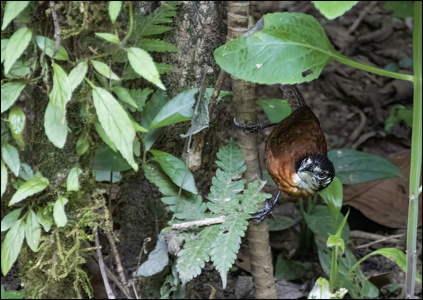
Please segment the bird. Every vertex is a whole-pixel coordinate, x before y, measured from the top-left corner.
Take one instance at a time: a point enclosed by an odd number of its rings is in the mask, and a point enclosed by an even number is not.
[[[279,122],[268,124],[263,123],[253,124],[240,124],[234,118],[234,123],[239,127],[243,128],[244,132],[249,133],[256,132],[268,127],[274,127],[266,141],[265,148],[265,162],[267,171],[279,189],[276,196],[267,200],[264,208],[252,214],[250,218],[257,222],[261,222],[268,216],[275,206],[282,192],[294,198],[301,198],[313,195],[327,187],[332,181],[335,175],[335,170],[333,164],[327,156],[327,143],[319,121],[317,117],[306,103],[301,93],[295,85],[282,84],[280,88],[282,92],[282,98],[287,100],[292,110],[291,114]]]

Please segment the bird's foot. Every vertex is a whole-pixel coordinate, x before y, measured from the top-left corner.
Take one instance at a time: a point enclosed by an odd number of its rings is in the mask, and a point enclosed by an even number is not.
[[[235,126],[236,125],[241,128],[243,128],[243,131],[246,133],[253,133],[268,127],[271,126],[271,125],[263,123],[251,124],[241,124],[236,121],[236,116],[234,119]]]
[[[266,199],[265,206],[263,209],[261,209],[254,213],[250,214],[252,220],[259,223],[261,222],[269,215],[276,205],[277,202],[281,191],[279,190],[276,196],[268,199]]]

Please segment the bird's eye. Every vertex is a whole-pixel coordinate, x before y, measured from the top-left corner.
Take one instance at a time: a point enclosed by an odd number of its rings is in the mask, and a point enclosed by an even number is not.
[[[318,175],[319,178],[322,179],[326,177],[327,177],[328,173],[324,171],[325,172],[320,172]]]

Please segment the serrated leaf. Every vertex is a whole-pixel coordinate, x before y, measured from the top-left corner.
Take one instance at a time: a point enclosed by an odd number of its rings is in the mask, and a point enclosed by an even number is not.
[[[53,215],[54,221],[57,227],[64,227],[67,223],[67,218],[64,207],[68,202],[68,199],[62,196],[59,196],[57,200],[55,201],[53,211]]]
[[[106,77],[107,78],[114,80],[121,80],[110,68],[107,64],[104,63],[99,61],[91,60],[92,63],[97,72]]]
[[[66,142],[67,132],[68,134],[68,129],[65,112],[61,106],[53,105],[51,101],[50,101],[46,109],[44,119],[44,126],[45,132],[50,141],[57,147],[61,149],[63,148]]]
[[[8,177],[8,172],[4,162],[2,158],[1,161],[1,198],[5,192],[7,187]]]
[[[158,237],[158,241],[157,241],[155,249],[149,254],[148,259],[138,268],[136,272],[136,276],[140,276],[149,277],[158,273],[162,271],[168,264],[169,259],[168,254],[168,248],[164,233],[160,233]]]
[[[13,264],[16,260],[20,252],[23,242],[25,235],[25,222],[21,219],[16,221],[7,234],[5,238],[1,247],[1,267],[3,275],[6,276]]]
[[[400,170],[394,165],[384,158],[379,156],[349,149],[335,149],[328,152],[328,157],[334,164],[336,176],[338,177],[343,184],[350,184],[366,182],[370,181],[395,177],[403,177]]]
[[[93,86],[93,95],[94,105],[96,109],[97,115],[102,127],[107,135],[122,155],[128,162],[134,170],[138,171],[138,167],[134,160],[133,153],[133,141],[135,137],[135,131],[131,122],[126,112],[113,97],[109,92],[101,88]]]
[[[167,73],[172,71],[173,69],[172,65],[164,63],[155,63],[157,69],[160,75],[163,74]]]
[[[143,164],[142,168],[146,177],[150,182],[155,184],[159,189],[159,190],[163,195],[168,196],[174,196],[178,195],[178,191],[179,189],[170,179],[164,172],[157,164]]]
[[[144,128],[148,128],[150,130],[143,135],[144,145],[145,151],[149,150],[157,139],[164,131],[164,127],[156,128],[153,129],[149,128],[152,121],[167,101],[167,97],[166,92],[161,90],[157,90],[152,96],[145,106],[145,107],[141,113],[141,124]]]
[[[139,36],[145,36],[149,35],[156,34],[156,28],[152,25],[157,25],[165,23],[169,23],[173,21],[172,17],[176,15],[176,10],[180,3],[181,2],[174,1],[172,2],[161,2],[160,6],[147,16],[142,15],[144,14],[139,14],[136,19],[135,26],[135,32],[137,32]]]
[[[78,178],[82,171],[80,168],[75,167],[73,168],[72,168],[68,175],[66,185],[68,193],[70,191],[78,191],[79,189],[79,182]]]
[[[27,47],[31,39],[32,35],[32,31],[27,28],[21,28],[15,32],[10,38],[7,44],[6,48],[4,64],[4,70],[5,74],[9,73],[10,69],[17,59],[20,57]]]
[[[49,232],[53,224],[53,218],[51,210],[47,207],[39,207],[37,213],[37,217],[39,222],[43,227],[46,232]]]
[[[149,125],[149,129],[152,129],[188,120],[193,117],[193,106],[195,102],[194,96],[198,91],[197,87],[183,92],[178,95],[164,105],[157,114],[153,120]]]
[[[275,123],[279,122],[289,115],[291,114],[291,108],[287,101],[288,100],[274,99],[262,99],[264,100],[259,100],[257,101],[260,105],[264,111],[270,123]]]
[[[47,38],[43,36],[36,36],[36,42],[39,48],[47,55],[57,60],[65,60],[63,61],[69,60],[69,57],[67,52],[65,48],[61,45],[60,45],[58,50],[55,56],[53,57],[53,55],[56,45],[54,40]]]
[[[19,154],[16,148],[11,145],[6,143],[2,143],[1,151],[2,157],[2,158],[10,170],[17,176],[19,175],[20,163]]]
[[[146,88],[144,89],[133,89],[129,90],[129,93],[134,102],[136,103],[138,112],[139,111],[142,111],[145,105],[146,99],[147,101],[148,96],[154,92],[152,89]]]
[[[36,215],[32,209],[28,211],[28,215],[25,223],[25,234],[28,246],[33,252],[37,252],[38,250],[38,246],[40,242],[41,233],[41,229]]]
[[[119,98],[119,99],[128,104],[138,109],[138,107],[134,100],[132,98],[128,90],[128,89],[121,87],[113,87],[113,93],[114,91]]]
[[[14,138],[17,144],[21,150],[25,150],[25,144],[23,138],[23,132],[25,125],[25,115],[21,108],[15,107],[10,110],[9,117],[9,124],[11,131],[12,135]]]
[[[110,18],[113,24],[114,24],[120,12],[122,4],[122,1],[110,1],[109,3],[108,10]]]
[[[128,49],[128,58],[131,65],[134,70],[140,75],[147,80],[151,82],[160,88],[166,90],[160,79],[160,76],[151,56],[144,50],[136,47],[132,47]]]
[[[161,34],[169,31],[173,29],[173,27],[166,26],[160,25],[150,25],[149,27],[142,32],[142,36],[148,36]]]
[[[77,88],[84,78],[86,73],[88,69],[88,65],[86,61],[81,61],[76,67],[71,70],[68,77],[70,86],[71,86],[71,92],[72,92]]]
[[[17,221],[19,217],[22,210],[22,208],[21,208],[14,210],[7,214],[1,221],[1,232],[3,232],[7,230],[13,226]]]
[[[2,25],[2,32],[8,25],[8,24],[24,10],[30,2],[31,1],[6,1],[6,4],[4,9],[4,13]]]
[[[242,37],[231,41],[215,50],[214,55],[216,61],[221,68],[237,78],[257,83],[270,84],[280,83],[291,84],[306,82],[316,79],[329,61],[338,55],[329,41],[322,27],[316,19],[309,15],[298,13],[273,13],[264,16],[264,28],[248,37]],[[311,73],[304,77],[304,72]]]
[[[153,52],[177,52],[179,51],[177,47],[170,43],[159,39],[153,39],[143,38],[136,44],[140,47],[146,51]]]
[[[25,82],[21,81],[11,81],[6,83],[1,86],[1,113],[2,113],[11,107],[15,102],[19,96],[21,92],[25,87],[26,86]]]
[[[181,282],[185,284],[194,278],[201,273],[201,270],[210,259],[209,252],[213,242],[217,237],[219,233],[219,226],[210,226],[203,228],[197,239],[192,239],[186,242],[183,249],[179,251],[177,255],[176,268],[178,271]]]
[[[193,176],[188,168],[181,160],[170,154],[162,151],[154,150],[149,151],[154,155],[155,159],[160,165],[164,171],[176,185],[180,186],[181,188],[194,194],[199,194],[195,184]]]
[[[108,33],[96,33],[94,34],[110,42],[117,44],[121,43],[120,42],[119,38],[116,35]]]
[[[342,15],[347,11],[351,9],[354,5],[358,3],[358,1],[311,1],[320,12],[320,13],[328,19],[331,20],[338,17]]]
[[[39,176],[41,177],[36,176],[21,185],[12,197],[8,205],[10,206],[23,200],[30,196],[31,196],[44,190],[49,184],[49,183],[48,179],[44,177]]]

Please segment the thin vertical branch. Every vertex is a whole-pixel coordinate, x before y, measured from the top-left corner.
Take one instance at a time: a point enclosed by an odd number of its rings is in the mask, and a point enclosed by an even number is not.
[[[94,230],[95,234],[95,241],[96,251],[98,259],[99,266],[104,285],[107,293],[108,299],[116,299],[115,295],[114,295],[109,283],[108,279],[106,274],[105,267],[101,251],[101,247],[99,241],[98,234],[98,230],[97,226]]]
[[[266,222],[258,223],[251,222],[247,234],[247,238],[249,242],[251,267],[255,290],[255,297],[258,299],[272,299],[276,298],[276,291],[274,283],[273,272],[272,258],[269,240],[268,224]],[[256,105],[255,84],[232,77],[233,100],[236,108],[236,119],[243,123],[250,121],[255,122],[257,118]],[[261,170],[258,157],[257,142],[257,134],[246,134],[240,129],[238,143],[245,157],[247,169],[244,175],[248,182],[261,178]],[[236,38],[248,30],[249,12],[249,1],[228,1],[228,40]]]

